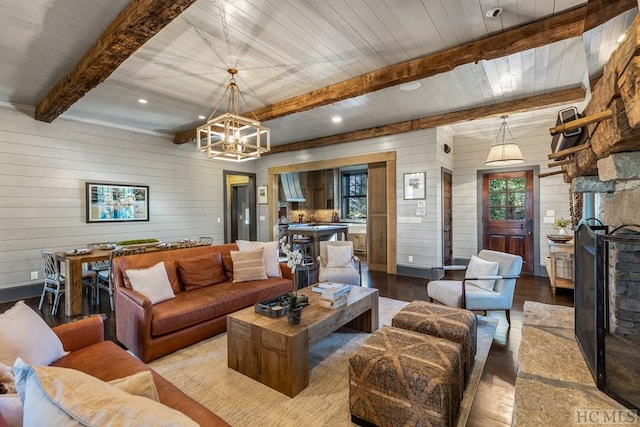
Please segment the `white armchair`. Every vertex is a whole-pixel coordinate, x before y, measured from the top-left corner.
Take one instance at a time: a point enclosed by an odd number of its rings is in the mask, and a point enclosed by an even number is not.
[[[318,265],[318,282],[328,281],[361,286],[362,282],[361,275],[361,262],[359,258],[353,254],[353,242],[349,241],[320,241],[319,246],[320,255],[317,257]]]
[[[427,291],[430,301],[434,300],[450,307],[459,307],[474,311],[483,311],[504,310],[507,321],[510,325],[510,311],[512,304],[516,280],[519,276],[522,268],[522,260],[520,256],[489,250],[481,250],[477,257],[472,258],[468,266],[453,266],[435,267],[435,269],[450,270],[465,270],[465,277],[462,281],[456,280],[432,280],[427,285]]]

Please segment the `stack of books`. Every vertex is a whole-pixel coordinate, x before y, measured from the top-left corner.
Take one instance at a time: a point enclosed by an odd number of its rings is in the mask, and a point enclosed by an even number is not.
[[[319,306],[327,308],[336,309],[346,305],[347,303],[347,293],[351,290],[351,286],[332,282],[324,282],[317,285],[312,288],[313,291],[321,293],[321,297],[319,301]]]

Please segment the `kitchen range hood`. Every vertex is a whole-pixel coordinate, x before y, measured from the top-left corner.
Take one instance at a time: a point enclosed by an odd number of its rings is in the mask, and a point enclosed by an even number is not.
[[[302,191],[299,178],[299,174],[296,172],[291,173],[286,173],[280,174],[280,178],[282,189],[281,197],[281,201],[288,202],[304,202],[306,201]]]

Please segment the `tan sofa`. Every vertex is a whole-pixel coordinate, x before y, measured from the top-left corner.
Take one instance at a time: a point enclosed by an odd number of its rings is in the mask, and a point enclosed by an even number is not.
[[[55,327],[52,329],[60,339],[65,349],[71,353],[53,362],[51,366],[56,366],[78,370],[104,381],[109,381],[147,370],[151,371],[157,389],[160,402],[184,414],[202,426],[228,426],[228,424],[212,412],[189,397],[161,376],[111,341],[104,341],[104,328],[101,316],[93,316],[78,321]]]
[[[114,259],[113,271],[115,284],[114,289],[116,317],[116,338],[131,351],[145,362],[152,360],[225,331],[227,315],[261,301],[293,290],[293,277],[289,268],[283,263],[279,264],[284,277],[238,283],[233,283],[229,280],[208,286],[186,291],[180,279],[178,268],[178,261],[192,259],[207,254],[214,255],[217,251],[222,255],[226,277],[233,275],[230,251],[239,249],[236,244],[219,245],[164,251],[157,251]],[[130,284],[125,283],[124,270],[150,267],[163,260],[175,294],[175,298],[152,305],[150,300],[140,293],[130,288]]]

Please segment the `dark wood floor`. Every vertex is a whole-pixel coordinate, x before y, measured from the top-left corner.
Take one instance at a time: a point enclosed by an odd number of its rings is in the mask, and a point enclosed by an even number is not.
[[[522,309],[524,301],[535,301],[551,304],[573,306],[573,294],[572,290],[558,289],[557,295],[552,295],[548,279],[543,277],[525,276],[518,278],[511,315],[511,327],[507,325],[504,312],[489,313],[500,321],[485,368],[481,382],[477,392],[467,425],[472,426],[511,426],[514,401],[514,391],[518,353],[522,335]],[[377,288],[382,296],[407,301],[427,299],[425,280],[411,277],[389,275],[380,272],[370,271],[363,264],[363,286]],[[110,311],[105,292],[100,307],[91,306],[85,297],[84,315],[102,313],[107,315],[105,336],[115,342],[115,316]],[[50,305],[45,303],[41,315],[48,324],[53,326],[75,320],[65,316],[61,307],[56,317],[50,315]],[[26,299],[27,304],[37,310],[39,297]],[[1,313],[14,303],[2,303],[0,307]]]

